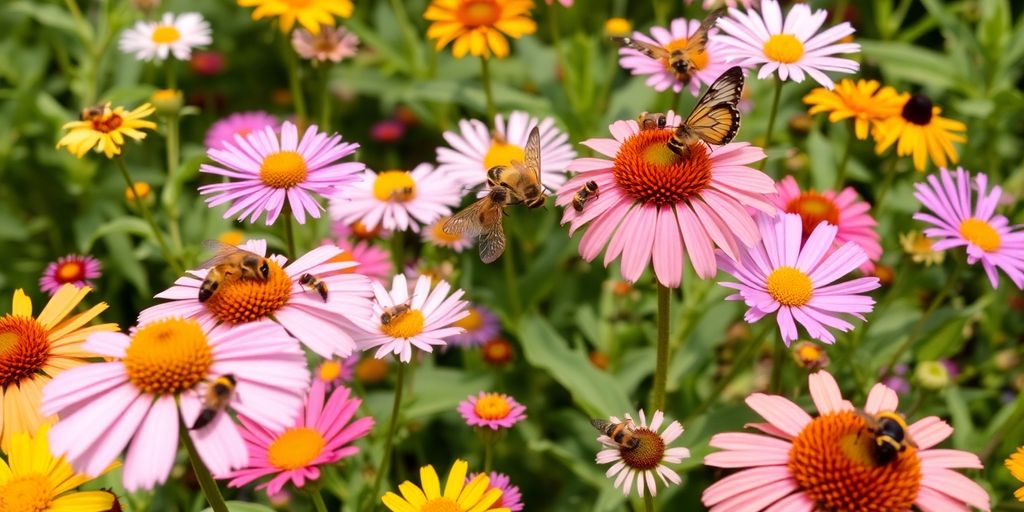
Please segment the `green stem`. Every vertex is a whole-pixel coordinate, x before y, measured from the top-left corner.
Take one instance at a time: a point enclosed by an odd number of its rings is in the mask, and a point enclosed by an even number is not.
[[[289,205],[285,205],[282,214],[286,239],[290,256],[293,260],[298,258],[292,222],[293,218]]]
[[[176,59],[170,58],[165,61],[166,77],[166,89],[173,90],[177,90],[177,76]]]
[[[553,46],[555,51],[557,64],[561,70],[563,77],[567,78],[572,75],[567,72],[567,67],[561,43],[561,38],[557,15],[558,7],[554,2],[548,5],[548,17],[549,28],[552,39]],[[567,95],[570,92],[571,86],[566,79],[563,79],[563,83],[566,88]]]
[[[391,6],[410,52],[410,60],[412,71],[414,76],[419,76],[419,72],[421,68],[420,43],[420,39],[417,35],[415,28],[411,25],[403,0],[390,0]]]
[[[195,474],[202,490],[211,508],[215,512],[228,512],[228,508],[221,493],[217,484],[199,456],[197,451],[189,435],[189,431],[184,424],[179,421],[182,441],[185,446]]]
[[[1012,431],[1019,427],[1021,421],[1024,421],[1024,393],[1019,393],[1017,399],[1015,409],[994,435],[989,440],[979,454],[979,458],[983,461],[987,461],[1002,442]]]
[[[769,391],[773,393],[780,393],[782,388],[782,369],[787,353],[787,348],[784,343],[780,342],[774,344],[772,360],[772,367],[770,377]]]
[[[403,390],[404,384],[404,372],[405,364],[398,362],[395,392],[393,406],[388,428],[384,454],[378,467],[378,472],[375,480],[371,497],[371,502],[375,501],[378,495],[381,484],[387,473],[390,460],[393,448],[394,439],[397,428]]]
[[[764,144],[765,151],[767,152],[770,147],[775,121],[780,103],[783,81],[776,76],[775,83],[775,89],[767,126]],[[761,161],[759,169],[763,171],[767,163],[768,159],[767,157]]]
[[[651,415],[657,410],[665,410],[667,375],[669,357],[669,345],[670,289],[658,282],[657,287],[657,313],[656,364],[651,401]]]
[[[134,194],[135,189],[135,184],[131,177],[122,155],[115,159],[117,166],[120,170],[129,190],[133,190],[133,196],[136,205],[153,232],[155,238],[163,254],[165,260],[172,268],[176,274],[182,274],[184,269],[175,256],[169,248],[163,236],[161,231],[157,226],[148,207],[138,194]]]
[[[180,165],[180,119],[177,114],[166,117],[167,133],[166,137],[167,181],[167,186],[176,186],[174,176]],[[180,220],[180,214],[177,203],[166,205],[169,221],[169,229],[173,246],[177,254],[181,254],[183,247],[179,224]]]
[[[654,512],[654,499],[650,492],[646,492],[644,496],[644,502],[645,512]]]
[[[663,0],[653,0],[653,8],[655,16],[655,19],[658,25],[666,25],[668,18],[668,12],[670,8],[669,4]]]
[[[742,350],[736,357],[727,374],[722,378],[718,380],[708,397],[695,409],[689,412],[683,423],[687,424],[689,420],[707,411],[720,397],[725,390],[743,370],[748,368],[764,341],[765,337],[772,329],[774,325],[772,322],[765,322],[759,334],[753,339],[746,343]]]
[[[321,493],[319,489],[312,491],[311,497],[316,511],[319,512],[327,512],[327,508]]]
[[[321,93],[320,103],[319,130],[322,132],[328,132],[329,130],[331,116],[330,93],[330,73],[331,67],[329,63],[324,63],[322,73],[323,73]]]
[[[878,190],[875,200],[874,207],[877,215],[882,209],[884,205],[884,200],[893,183],[896,173],[898,158],[896,151],[894,149],[893,152],[890,156],[889,160],[889,164],[884,172],[883,181]]]
[[[299,64],[295,53],[290,46],[287,37],[282,36],[280,40],[282,52],[284,56],[288,75],[289,85],[291,91],[294,108],[297,119],[300,126],[304,126],[308,119],[306,106],[299,75]]]
[[[489,64],[489,60],[486,56],[481,56],[481,77],[482,85],[485,94],[488,117],[488,126],[494,128],[496,109],[493,97],[492,87]]]
[[[404,257],[405,241],[403,231],[393,231],[391,235],[391,253],[394,264],[395,272],[400,273],[404,272]]]
[[[893,369],[899,362],[905,352],[911,348],[921,333],[924,327],[934,311],[938,308],[953,291],[956,285],[963,266],[958,259],[953,271],[949,276],[943,288],[932,300],[922,315],[914,325],[911,330],[908,336],[898,348],[890,359],[887,365],[881,375],[883,379],[889,377],[892,373]]]
[[[483,472],[486,474],[489,474],[492,468],[493,456],[493,443],[488,441],[489,442],[485,442],[484,463],[484,468]]]
[[[842,187],[845,179],[846,169],[852,150],[853,143],[855,139],[855,134],[851,131],[848,135],[847,142],[836,173],[835,184],[833,188],[837,191]]]
[[[502,257],[504,273],[506,282],[505,285],[508,296],[509,305],[514,320],[518,320],[522,312],[521,300],[519,295],[518,280],[512,248],[507,247]]]

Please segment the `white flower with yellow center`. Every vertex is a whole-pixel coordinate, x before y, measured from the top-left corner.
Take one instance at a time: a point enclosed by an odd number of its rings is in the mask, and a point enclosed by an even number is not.
[[[368,170],[364,172],[362,183],[356,185],[348,195],[333,198],[330,205],[332,218],[347,224],[359,222],[370,230],[380,229],[419,232],[420,228],[450,214],[453,208],[459,204],[461,197],[459,186],[446,174],[434,169],[432,165],[423,163],[410,170],[386,170],[378,173]]]
[[[131,28],[124,31],[119,42],[119,48],[123,52],[135,55],[136,59],[146,61],[158,60],[163,62],[170,55],[179,60],[186,60],[190,58],[192,49],[208,45],[212,42],[210,24],[198,13],[190,12],[176,15],[172,13],[165,13],[159,21],[139,21]]]

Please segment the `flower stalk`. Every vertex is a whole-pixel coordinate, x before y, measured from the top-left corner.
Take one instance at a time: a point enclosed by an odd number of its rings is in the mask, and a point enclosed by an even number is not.
[[[180,423],[181,437],[188,453],[189,458],[195,474],[202,490],[211,508],[215,512],[229,512],[228,508],[218,486],[198,454],[195,446],[190,437],[189,432],[184,423]]]

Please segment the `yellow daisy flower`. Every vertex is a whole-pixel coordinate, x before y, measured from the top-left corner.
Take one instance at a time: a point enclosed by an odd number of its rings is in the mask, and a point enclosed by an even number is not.
[[[87,363],[85,359],[97,356],[82,349],[85,339],[92,333],[103,331],[117,331],[117,325],[112,323],[85,326],[109,306],[105,303],[100,303],[86,311],[69,317],[91,289],[87,287],[78,288],[71,284],[64,284],[51,298],[38,317],[33,318],[31,300],[20,288],[14,292],[12,313],[0,316],[0,413],[2,419],[0,426],[0,449],[10,454],[11,438],[19,432],[35,432],[44,421],[40,411],[43,386],[60,372]]]
[[[24,432],[14,435],[6,463],[0,459],[0,511],[75,512],[103,512],[111,509],[115,496],[108,491],[72,491],[93,478],[82,474],[76,474],[71,465],[62,457],[56,458],[51,455],[48,439],[51,424],[42,424],[32,437]],[[116,463],[103,472],[116,467]]]
[[[1013,477],[1024,483],[1024,447],[1019,447],[1016,452],[1010,455],[1010,456],[1005,462],[1006,467],[1010,470]],[[1024,502],[1024,486],[1015,491],[1014,495],[1019,501]]]
[[[933,241],[918,231],[899,234],[899,240],[902,247],[915,263],[922,263],[928,266],[935,264],[941,264],[944,259],[945,251],[937,251],[933,249]]]
[[[490,508],[503,496],[500,488],[488,489],[489,477],[482,473],[473,478],[469,483],[465,483],[469,463],[463,460],[456,460],[449,474],[442,494],[438,476],[432,465],[423,466],[420,471],[422,489],[408,480],[399,486],[402,497],[390,491],[382,497],[382,501],[387,508],[393,512],[510,512],[509,508]]]
[[[424,13],[424,19],[434,22],[428,27],[427,36],[431,39],[437,39],[436,48],[438,52],[454,40],[452,52],[457,59],[469,53],[474,56],[488,57],[493,53],[498,59],[509,55],[509,45],[505,36],[516,38],[536,32],[536,23],[531,19],[529,10],[534,6],[531,0],[433,0]]]
[[[321,25],[335,26],[334,16],[345,18],[351,17],[353,10],[353,4],[351,0],[238,0],[238,5],[244,7],[256,7],[252,14],[252,19],[257,20],[267,17],[280,17],[280,28],[282,32],[289,32],[297,21],[312,34],[316,35],[320,33]]]
[[[875,152],[880,155],[898,140],[897,151],[898,156],[912,155],[915,169],[921,172],[925,171],[928,156],[937,167],[945,167],[958,162],[958,154],[951,142],[966,142],[966,124],[940,116],[941,108],[934,106],[930,98],[922,94],[917,94],[909,97],[901,109],[900,114],[881,121],[876,127],[874,134],[876,145]]]
[[[909,96],[909,93],[899,93],[891,86],[880,87],[880,82],[873,80],[860,80],[842,79],[833,90],[820,87],[813,90],[803,98],[803,102],[813,106],[808,110],[811,115],[823,112],[829,112],[829,122],[834,123],[850,118],[854,119],[855,133],[857,138],[863,140],[868,137],[870,127],[884,119],[899,115]]]
[[[143,139],[148,135],[140,130],[145,129],[156,129],[156,124],[150,121],[145,121],[144,118],[154,113],[154,107],[147,102],[128,113],[122,106],[111,109],[110,102],[100,107],[95,107],[84,110],[80,120],[67,123],[62,128],[69,131],[57,144],[58,150],[63,146],[80,159],[91,149],[95,148],[110,158],[121,153],[121,148],[125,142],[125,135],[138,141]]]

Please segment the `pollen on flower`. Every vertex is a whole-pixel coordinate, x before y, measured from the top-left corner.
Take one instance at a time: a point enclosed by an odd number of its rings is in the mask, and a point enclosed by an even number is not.
[[[84,279],[84,266],[80,263],[76,261],[69,261],[60,265],[57,270],[56,275],[57,280],[62,283],[79,281]]]
[[[791,64],[799,61],[805,52],[803,43],[793,35],[787,34],[777,34],[772,36],[764,45],[763,49],[765,56],[774,61],[787,64]]]
[[[306,466],[314,462],[325,446],[325,441],[323,437],[316,429],[305,427],[289,429],[276,438],[271,444],[268,450],[268,460],[274,466],[282,470],[295,470]]]
[[[813,284],[809,276],[795,267],[782,266],[774,270],[767,278],[767,287],[769,295],[784,306],[801,306],[810,301],[813,293]]]
[[[377,174],[373,184],[373,193],[376,198],[381,201],[392,201],[405,202],[414,199],[416,195],[416,183],[412,176],[409,172],[398,170],[388,170]]]
[[[50,345],[46,332],[40,323],[32,317],[6,315],[0,318],[0,390],[10,385],[31,377],[41,370],[49,355]]]
[[[462,512],[463,508],[455,501],[449,498],[443,497],[439,497],[427,501],[420,509],[421,512]]]
[[[267,262],[270,270],[268,279],[264,281],[252,279],[237,279],[224,281],[218,289],[205,303],[207,309],[223,322],[234,324],[254,321],[267,316],[286,304],[291,295],[292,281],[279,265],[269,258]]]
[[[634,437],[640,441],[635,448],[630,449],[624,448],[620,448],[620,453],[622,457],[622,461],[629,467],[640,471],[651,470],[657,468],[663,459],[665,454],[666,447],[663,439],[656,433],[647,428],[637,428],[634,432]]]
[[[341,362],[333,360],[328,360],[321,364],[318,369],[318,378],[324,382],[332,382],[338,378],[341,374],[343,367]]]
[[[525,159],[525,152],[523,148],[517,145],[508,143],[507,141],[498,140],[494,140],[486,153],[484,157],[483,164],[485,170],[497,166],[507,166],[511,165],[511,161],[516,160],[522,163]]]
[[[498,420],[507,417],[511,409],[511,405],[505,397],[496,393],[488,393],[479,398],[474,406],[474,410],[478,416],[486,420]]]
[[[213,361],[212,349],[200,325],[195,321],[175,318],[156,321],[139,328],[132,337],[123,361],[129,381],[142,392],[153,394],[174,394],[192,388],[207,377]]]
[[[457,19],[463,24],[471,27],[486,26],[492,25],[501,18],[502,10],[501,6],[493,0],[470,0],[461,2],[457,9],[456,14]]]
[[[612,172],[618,184],[632,197],[642,202],[660,205],[675,204],[688,199],[698,194],[711,184],[711,163],[706,146],[699,143],[690,145],[686,158],[679,157],[666,146],[673,133],[668,129],[662,130],[644,130],[628,138],[619,149],[614,162]]]
[[[839,224],[840,211],[833,201],[813,190],[808,190],[791,200],[785,207],[786,213],[796,213],[800,215],[805,236],[810,234],[819,223],[824,221],[835,226]]]
[[[383,333],[393,338],[409,338],[420,334],[423,330],[425,320],[423,314],[418,310],[412,309],[392,320],[386,325],[381,324],[381,329]]]
[[[279,151],[265,157],[260,167],[260,179],[265,185],[275,188],[290,188],[304,182],[307,176],[307,163],[302,155],[294,151]]]
[[[37,474],[30,474],[23,476],[15,477],[0,487],[0,510],[7,511],[24,511],[31,512],[51,510],[51,487],[45,475]]]
[[[698,71],[706,68],[709,61],[709,56],[706,49],[695,53],[691,53],[688,57],[691,63],[691,68]],[[669,43],[665,48],[670,52],[677,50],[685,50],[688,43],[688,38],[679,38]],[[662,59],[662,63],[667,71],[674,71],[668,58]]]
[[[986,252],[992,252],[998,250],[1001,245],[1001,239],[997,231],[986,221],[973,217],[965,220],[960,224],[959,229],[961,235],[973,244],[979,247]]]

